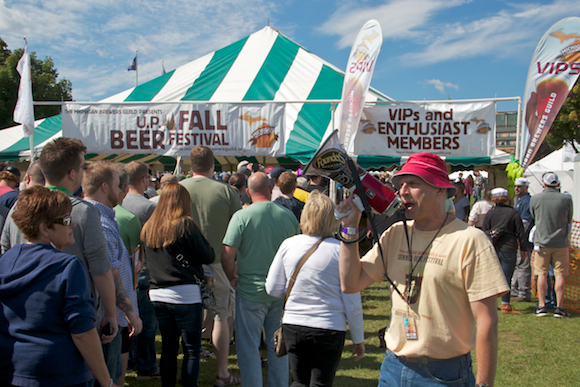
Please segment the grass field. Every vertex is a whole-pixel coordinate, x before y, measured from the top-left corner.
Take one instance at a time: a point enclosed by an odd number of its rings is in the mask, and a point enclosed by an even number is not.
[[[496,386],[522,387],[537,386],[580,386],[580,314],[573,312],[569,312],[571,319],[554,319],[553,314],[540,318],[533,316],[535,308],[534,303],[519,302],[512,305],[523,315],[499,315],[499,350]],[[367,387],[376,386],[379,375],[379,368],[385,352],[379,346],[378,330],[389,324],[390,299],[386,284],[375,284],[362,293],[364,313],[366,355],[362,360],[356,363],[351,359],[351,342],[347,341],[334,385],[340,387],[346,386]],[[215,379],[215,357],[201,361],[199,382],[199,386],[212,386]],[[144,381],[136,381],[134,373],[127,373],[126,386],[161,386],[160,380]],[[230,356],[230,371],[239,373],[233,347]],[[476,360],[473,352],[474,367]]]

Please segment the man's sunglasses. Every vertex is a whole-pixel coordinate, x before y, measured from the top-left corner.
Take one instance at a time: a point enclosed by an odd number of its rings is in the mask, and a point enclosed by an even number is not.
[[[61,217],[54,220],[55,225],[56,224],[59,224],[65,226],[70,226],[70,225],[72,222],[71,216],[70,215],[66,215],[66,216]]]

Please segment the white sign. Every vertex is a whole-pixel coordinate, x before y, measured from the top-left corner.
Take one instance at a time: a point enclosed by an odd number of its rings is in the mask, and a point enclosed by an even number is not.
[[[181,103],[177,104],[107,105],[86,105],[68,104],[63,106],[62,115],[63,136],[81,139],[91,153],[118,154],[124,153],[153,154],[172,156],[189,156],[191,149],[198,145],[210,147],[216,156],[241,156],[246,155],[279,157],[285,155],[285,142],[283,126],[284,104],[243,105],[223,104],[203,104]]]
[[[444,157],[491,157],[495,150],[495,102],[484,102],[482,103],[456,104],[412,104],[366,107],[363,118],[359,125],[354,143],[354,155],[364,155],[407,156],[419,152],[429,152]]]

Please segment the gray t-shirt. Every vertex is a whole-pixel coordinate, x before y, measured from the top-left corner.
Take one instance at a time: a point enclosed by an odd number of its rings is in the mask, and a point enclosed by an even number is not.
[[[100,213],[95,206],[83,200],[68,194],[73,206],[71,214],[72,220],[75,224],[73,231],[75,241],[74,244],[64,249],[64,252],[75,255],[80,258],[90,274],[93,296],[98,302],[98,294],[91,278],[107,273],[111,269],[107,248],[107,242],[102,229],[100,218]],[[27,241],[15,224],[12,218],[12,214],[14,207],[9,214],[2,232],[1,244],[3,254],[14,245],[27,243]]]
[[[155,209],[156,203],[146,198],[142,195],[132,193],[128,193],[123,201],[122,206],[129,211],[136,215],[139,219],[142,227],[147,220],[148,220]]]

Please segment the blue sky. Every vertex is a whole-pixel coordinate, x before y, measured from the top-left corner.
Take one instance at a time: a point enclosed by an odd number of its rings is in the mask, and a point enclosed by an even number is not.
[[[397,100],[426,100],[483,98],[523,96],[527,72],[533,52],[541,37],[551,25],[567,16],[580,16],[580,0],[511,1],[489,0],[363,0],[355,1],[333,0],[167,0],[163,1],[151,0],[0,0],[0,37],[6,41],[11,50],[24,47],[22,36],[27,36],[30,51],[34,51],[39,58],[52,57],[61,77],[72,81],[74,99],[78,101],[96,101],[130,88],[135,85],[135,73],[126,71],[138,48],[139,52],[139,84],[161,75],[162,60],[168,71],[243,38],[268,24],[310,51],[341,69],[345,68],[351,46],[358,31],[367,20],[374,18],[380,22],[384,39],[371,84],[375,88]],[[517,108],[516,103],[499,103],[498,110]]]

